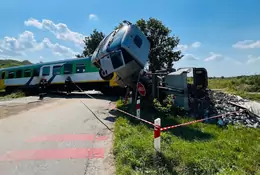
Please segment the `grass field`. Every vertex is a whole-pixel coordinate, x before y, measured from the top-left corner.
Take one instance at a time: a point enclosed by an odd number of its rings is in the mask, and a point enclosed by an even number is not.
[[[145,174],[154,175],[161,174],[166,175],[174,174],[189,175],[193,174],[204,175],[202,174],[212,175],[216,174],[221,175],[235,175],[253,174],[260,175],[260,129],[245,128],[241,126],[229,126],[225,129],[220,128],[214,124],[210,124],[198,123],[187,126],[177,128],[161,133],[161,154],[157,156],[153,148],[153,128],[137,121],[134,119],[121,115],[116,119],[115,130],[114,153],[116,160],[116,169],[118,175]],[[192,120],[189,118],[183,118],[172,116],[161,118],[163,126],[186,122]],[[144,114],[142,118],[153,121],[156,117]],[[118,101],[118,107],[122,106],[122,102]],[[123,109],[128,110],[125,106]]]
[[[250,76],[241,76],[237,77],[221,78],[210,78],[209,81],[209,88],[212,89],[222,89],[223,91],[231,93],[236,95],[240,95],[241,97],[253,100],[260,100],[260,75],[252,75]]]

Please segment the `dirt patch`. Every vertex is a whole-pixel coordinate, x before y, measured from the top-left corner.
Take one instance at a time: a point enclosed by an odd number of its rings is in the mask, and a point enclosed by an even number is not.
[[[0,119],[1,119],[14,115],[18,114],[22,112],[27,111],[34,108],[39,107],[39,106],[50,102],[56,101],[59,99],[47,99],[45,100],[39,101],[26,103],[22,104],[23,103],[19,104],[9,104],[4,106],[0,106]]]

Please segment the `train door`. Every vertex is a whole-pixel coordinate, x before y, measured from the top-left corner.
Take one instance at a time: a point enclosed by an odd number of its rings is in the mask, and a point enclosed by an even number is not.
[[[5,87],[5,82],[4,81],[6,73],[4,70],[2,73],[1,71],[0,78],[0,90],[4,89]]]
[[[52,84],[51,83],[63,82],[66,80],[61,79],[61,76],[58,76],[61,74],[61,70],[64,63],[61,64],[49,65],[42,66],[40,69],[40,79],[45,78],[48,82],[48,83]]]
[[[51,66],[52,68],[52,76],[50,82],[51,84],[51,82],[56,84],[57,83],[64,83],[65,81],[65,80],[64,76],[61,75],[62,71],[62,66],[65,64],[63,63],[61,64],[56,64]]]
[[[45,65],[47,66],[42,66],[40,69],[40,75],[39,73],[40,80],[44,78],[44,80],[45,78],[48,82],[49,80],[52,76],[52,67],[49,65]]]

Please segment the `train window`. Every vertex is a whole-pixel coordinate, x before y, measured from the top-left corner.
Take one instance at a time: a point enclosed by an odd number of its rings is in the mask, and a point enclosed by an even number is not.
[[[48,76],[50,73],[50,67],[48,66],[49,67],[44,67],[43,70],[42,75],[44,76]]]
[[[14,72],[12,71],[8,73],[8,79],[10,79],[14,78]]]
[[[53,75],[60,75],[61,73],[61,66],[54,66],[53,69]]]
[[[137,34],[134,39],[134,44],[135,42],[136,46],[140,48],[142,44],[142,40]]]
[[[114,69],[116,69],[122,66],[123,65],[123,61],[121,56],[121,52],[114,52],[116,53],[111,53],[110,55],[111,59]]]
[[[64,74],[71,74],[72,73],[73,65],[71,64],[64,64]]]
[[[5,72],[2,72],[1,79],[5,79]]]
[[[17,72],[16,70],[16,78],[21,78],[22,76],[22,70],[18,70]]]
[[[39,76],[40,70],[39,66],[38,68],[34,68],[33,71],[33,76]]]
[[[31,69],[26,69],[24,72],[24,77],[31,77]]]
[[[83,63],[80,63],[76,64],[76,73],[84,73],[86,71],[85,68],[85,64]]]

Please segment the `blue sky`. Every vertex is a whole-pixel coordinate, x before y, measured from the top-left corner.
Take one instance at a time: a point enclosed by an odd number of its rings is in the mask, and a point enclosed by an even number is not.
[[[148,19],[152,17],[159,19],[168,27],[172,30],[172,34],[177,36],[181,39],[178,49],[181,49],[184,56],[183,59],[176,63],[175,68],[192,66],[208,68],[209,76],[231,76],[245,74],[253,74],[260,73],[260,0],[241,0],[237,1],[217,0],[170,0],[158,1],[144,0],[140,1],[134,0],[128,1],[112,0],[108,1],[94,0],[90,1],[76,0],[72,1],[50,0],[40,1],[26,0],[20,1],[14,0],[0,1],[0,19],[1,23],[0,38],[0,59],[5,59],[9,58],[21,60],[27,59],[33,62],[57,60],[74,57],[75,54],[82,52],[83,47],[82,38],[89,35],[95,28],[107,34],[112,31],[117,24],[123,20],[134,22],[141,18]]]

